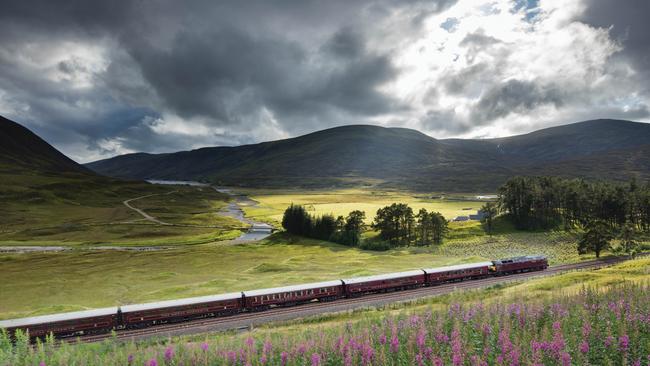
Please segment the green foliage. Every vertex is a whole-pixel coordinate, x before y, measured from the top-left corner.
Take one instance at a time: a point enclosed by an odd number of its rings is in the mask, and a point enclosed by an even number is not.
[[[482,206],[480,212],[482,212],[484,216],[480,221],[485,225],[486,231],[489,235],[492,235],[494,220],[498,214],[498,205],[493,202],[488,202]]]
[[[580,179],[569,180],[552,177],[516,177],[507,181],[499,190],[499,204],[502,210],[506,212],[517,228],[528,230],[556,228],[563,223],[565,228],[582,227],[595,220],[601,221],[613,228],[622,228],[628,221],[637,228],[644,231],[650,230],[650,182],[641,188],[634,180],[627,185],[600,182],[590,183]]]
[[[381,239],[390,242],[392,246],[402,246],[409,245],[412,241],[414,237],[415,220],[412,209],[407,204],[401,203],[394,203],[389,206],[384,207],[379,209],[372,224],[372,228],[379,231]]]
[[[301,205],[297,205],[291,204],[285,211],[282,221],[282,225],[284,229],[293,234],[305,236],[310,236],[312,229],[312,219],[310,215],[306,212],[305,208]]]
[[[619,235],[620,245],[614,249],[617,254],[624,254],[631,257],[637,254],[641,250],[640,245],[635,238],[636,234],[636,230],[633,224],[628,222],[622,229]]]
[[[578,242],[578,252],[581,254],[585,254],[589,252],[594,252],[597,258],[600,257],[601,252],[610,248],[610,242],[613,236],[607,224],[601,221],[595,221],[588,224],[586,230]]]
[[[382,240],[388,242],[392,247],[415,245],[423,246],[433,244],[440,244],[448,231],[448,222],[439,212],[429,212],[423,208],[418,211],[417,215],[413,215],[413,209],[406,204],[402,203],[395,203],[379,209],[372,224],[372,228],[379,231],[379,235]]]
[[[363,250],[380,251],[387,251],[391,249],[393,249],[392,248],[391,244],[385,241],[381,240],[363,240],[359,246],[359,248]]]
[[[350,246],[355,246],[359,245],[362,232],[365,230],[365,212],[357,210],[350,212],[346,219],[340,216],[336,220],[333,215],[328,214],[320,216],[313,216],[308,213],[304,206],[291,204],[285,211],[282,220],[282,226],[288,233],[321,240],[330,241]]]

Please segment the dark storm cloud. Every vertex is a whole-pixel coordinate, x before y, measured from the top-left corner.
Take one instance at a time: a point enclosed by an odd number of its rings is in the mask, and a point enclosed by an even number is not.
[[[386,55],[376,55],[367,52],[362,38],[348,29],[339,30],[316,54],[310,54],[294,42],[252,36],[237,29],[229,28],[212,32],[194,33],[182,32],[176,36],[169,47],[162,49],[146,43],[131,45],[130,53],[139,65],[146,80],[164,100],[164,104],[183,117],[209,117],[223,124],[238,123],[237,116],[244,112],[239,108],[265,107],[280,115],[284,121],[293,116],[316,115],[328,108],[340,109],[355,115],[369,116],[384,112],[395,104],[390,98],[377,90],[378,86],[396,76],[397,72]]]
[[[153,2],[139,1],[17,0],[4,2],[0,14],[0,89],[16,103],[27,106],[28,114],[15,112],[11,117],[47,133],[43,136],[59,145],[67,143],[66,135],[87,142],[89,149],[101,149],[100,142],[119,138],[123,147],[135,147],[140,150],[167,150],[146,121],[170,114],[189,119],[200,118],[202,124],[217,128],[223,126],[242,132],[253,129],[273,118],[279,130],[293,134],[331,125],[358,122],[385,112],[405,108],[379,88],[400,74],[391,61],[390,46],[383,51],[369,50],[366,38],[384,18],[405,10],[410,14],[406,27],[412,30],[429,14],[439,12],[454,4],[457,0],[419,1],[335,1],[297,0],[216,2],[205,0],[182,2],[163,0]],[[89,69],[84,60],[65,59],[54,65],[59,79],[46,78],[23,61],[26,47],[45,59],[47,50],[34,51],[34,46],[66,43],[101,44],[104,49],[105,67],[100,70]],[[231,144],[246,140],[243,133],[215,134],[214,145],[232,137]],[[81,76],[92,78],[91,87],[70,87]],[[175,140],[190,145],[196,142],[193,136],[174,136]],[[137,137],[142,143],[129,141]]]
[[[567,96],[562,93],[558,88],[553,85],[539,85],[534,82],[528,81],[522,81],[513,79],[496,86],[483,94],[472,112],[472,121],[478,125],[514,113],[524,114],[541,106],[550,105],[557,107],[561,106],[565,101]]]
[[[597,27],[610,28],[610,34],[622,44],[623,49],[617,56],[628,60],[638,73],[644,78],[645,92],[650,94],[650,88],[648,84],[650,80],[650,22],[648,18],[650,14],[650,1],[644,0],[586,0],[586,11],[578,20]]]

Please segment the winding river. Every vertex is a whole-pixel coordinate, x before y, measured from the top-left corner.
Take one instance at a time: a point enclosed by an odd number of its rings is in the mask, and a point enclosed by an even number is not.
[[[185,185],[205,187],[210,187],[221,193],[226,194],[232,197],[232,201],[223,209],[218,212],[218,214],[235,219],[245,224],[250,226],[249,230],[236,239],[228,241],[234,243],[242,243],[256,241],[266,238],[273,232],[273,227],[266,223],[255,221],[245,217],[243,207],[255,206],[259,203],[244,195],[238,194],[226,187],[216,187],[208,184],[192,181],[153,180],[147,181],[153,184],[176,185]]]

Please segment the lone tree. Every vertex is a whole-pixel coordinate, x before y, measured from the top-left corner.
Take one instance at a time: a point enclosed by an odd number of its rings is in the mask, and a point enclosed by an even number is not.
[[[492,235],[493,223],[494,220],[498,214],[498,208],[496,203],[492,202],[486,202],[481,209],[484,215],[481,221],[485,226],[486,231],[488,235]]]
[[[620,242],[620,246],[615,250],[619,253],[622,253],[632,257],[637,253],[639,249],[639,243],[635,240],[636,232],[635,226],[631,222],[627,222],[625,226],[622,229],[619,235]]]
[[[578,250],[579,254],[585,254],[589,252],[593,252],[596,254],[596,258],[599,258],[602,251],[610,248],[610,242],[613,237],[609,228],[603,221],[594,221],[589,223],[584,233],[578,243]]]

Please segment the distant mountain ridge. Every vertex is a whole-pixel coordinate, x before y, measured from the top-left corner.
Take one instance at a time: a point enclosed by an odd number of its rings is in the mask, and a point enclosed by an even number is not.
[[[147,179],[201,180],[230,185],[269,187],[321,187],[380,183],[389,186],[401,186],[413,189],[461,191],[492,191],[512,175],[554,175],[595,179],[622,180],[634,176],[641,179],[650,178],[650,157],[642,152],[650,152],[650,124],[618,120],[593,120],[549,128],[522,135],[492,139],[437,139],[410,129],[381,127],[369,125],[352,125],[332,128],[289,139],[232,147],[212,147],[174,153],[158,154],[135,153],[89,163],[87,167],[101,174],[122,178]]]

